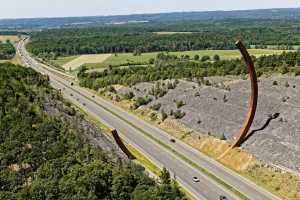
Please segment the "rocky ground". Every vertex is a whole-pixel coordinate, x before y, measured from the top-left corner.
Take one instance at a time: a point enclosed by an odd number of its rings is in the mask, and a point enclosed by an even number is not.
[[[198,84],[190,81],[180,80],[175,89],[170,90],[162,97],[156,98],[148,94],[155,83],[141,83],[131,87],[123,87],[117,90],[120,93],[127,93],[132,90],[135,94],[135,98],[148,95],[152,97],[153,101],[146,106],[146,108],[159,103],[162,105],[160,109],[169,114],[171,110],[177,111],[176,101],[182,100],[186,104],[178,109],[186,113],[179,121],[187,126],[204,134],[211,134],[220,137],[225,137],[231,143],[234,137],[239,131],[247,112],[247,105],[250,92],[250,84],[248,80],[237,80],[233,78],[227,78],[216,77],[208,79],[212,85]],[[259,78],[259,98],[257,111],[254,122],[251,128],[252,134],[250,138],[243,143],[242,147],[253,154],[258,158],[266,162],[290,169],[296,172],[300,173],[300,77],[284,76],[273,76]],[[276,119],[267,120],[276,113],[279,115]]]

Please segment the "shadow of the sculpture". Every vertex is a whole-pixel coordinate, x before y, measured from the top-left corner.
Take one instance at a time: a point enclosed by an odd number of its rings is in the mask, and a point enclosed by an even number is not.
[[[266,121],[265,123],[261,128],[253,130],[245,137],[241,144],[241,145],[243,144],[257,132],[261,131],[267,128],[272,120],[273,120],[279,117],[280,113],[275,113],[270,116],[269,117]]]

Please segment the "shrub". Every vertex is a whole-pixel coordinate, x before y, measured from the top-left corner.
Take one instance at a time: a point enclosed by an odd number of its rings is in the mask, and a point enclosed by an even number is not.
[[[162,121],[165,121],[163,120],[167,119],[168,115],[166,112],[165,113],[163,109],[161,112],[162,117]]]
[[[174,114],[175,119],[180,119],[184,117],[185,116],[185,112],[180,111],[182,110],[177,110]]]
[[[210,60],[210,56],[205,55],[205,56],[202,57],[201,60],[203,62]]]
[[[219,138],[221,140],[226,140],[225,134],[223,133],[222,133]]]
[[[151,120],[153,121],[157,120],[157,114],[155,113],[151,113],[150,116]]]
[[[158,111],[161,107],[161,103],[159,103],[152,105],[151,108],[152,109],[156,111]]]
[[[176,83],[175,82],[171,83],[173,82],[168,82],[167,84],[167,88],[170,89],[175,89],[176,87]]]
[[[211,86],[212,85],[209,80],[204,80],[203,84],[204,82],[204,85],[209,86]]]
[[[128,100],[132,99],[135,95],[134,94],[131,90],[130,92],[129,92],[125,94],[124,93],[124,98]]]
[[[216,56],[215,54],[213,58],[214,60],[215,61],[219,61],[220,60],[220,56],[216,54]]]
[[[113,86],[109,86],[105,89],[108,91],[112,93],[116,93],[116,91],[114,87]]]
[[[135,109],[143,105],[146,105],[152,101],[152,99],[148,96],[144,97],[139,97],[137,98],[135,103],[134,104]]]
[[[155,60],[154,58],[150,58],[149,60],[149,64],[154,64]]]
[[[176,105],[178,109],[185,105],[185,104],[181,99],[180,101],[176,101]]]
[[[200,95],[200,93],[199,92],[195,92],[194,95],[195,97],[199,97]]]
[[[295,70],[295,76],[299,76],[300,74],[300,67],[297,67]]]

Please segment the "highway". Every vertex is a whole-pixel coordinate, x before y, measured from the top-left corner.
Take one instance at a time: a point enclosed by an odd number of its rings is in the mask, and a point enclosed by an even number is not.
[[[101,122],[109,127],[117,129],[123,139],[141,152],[153,161],[157,165],[161,167],[165,167],[175,176],[177,181],[187,190],[200,200],[218,200],[220,195],[225,195],[229,200],[240,199],[235,195],[229,191],[222,185],[219,184],[206,175],[182,158],[179,154],[192,161],[231,186],[245,195],[250,199],[257,200],[274,200],[278,198],[229,169],[203,154],[193,149],[184,143],[178,140],[174,143],[170,143],[170,136],[163,131],[151,125],[111,103],[97,96],[93,97],[93,93],[76,85],[71,86],[71,82],[66,77],[62,78],[63,74],[43,64],[39,63],[27,53],[23,40],[17,46],[17,52],[20,54],[23,64],[49,76],[51,83],[54,88],[59,89],[74,103],[96,118]],[[194,176],[198,177],[201,181],[196,183],[192,180]]]

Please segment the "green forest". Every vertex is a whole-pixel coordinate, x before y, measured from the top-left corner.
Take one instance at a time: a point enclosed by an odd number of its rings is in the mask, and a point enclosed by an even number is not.
[[[0,60],[8,60],[13,58],[15,54],[15,49],[13,45],[12,45],[10,41],[2,42],[0,40]]]
[[[148,67],[134,66],[127,68],[113,68],[107,69],[102,72],[86,72],[86,67],[81,67],[78,76],[81,86],[87,87],[96,90],[114,84],[129,85],[133,85],[140,82],[144,82],[171,79],[180,79],[185,78],[191,80],[196,80],[200,83],[204,83],[204,77],[213,76],[238,75],[245,75],[248,73],[243,59],[225,60],[208,61],[205,59],[198,60],[193,60],[168,54],[160,53],[155,60],[153,65],[149,65]],[[300,75],[300,51],[295,52],[285,52],[280,55],[262,56],[258,58],[253,57],[253,58],[258,76],[259,76],[265,73],[279,73],[284,74],[289,73],[293,73],[297,76]]]
[[[55,105],[59,102],[64,102],[60,93],[49,86],[49,78],[30,69],[6,63],[0,65],[0,191],[0,199],[47,199],[52,200],[63,199],[67,200],[74,199],[87,199],[126,200],[130,199],[141,200],[176,200],[185,199],[184,195],[180,192],[177,185],[171,180],[168,172],[164,169],[161,176],[161,184],[158,184],[145,175],[143,168],[126,160],[115,162],[111,161],[104,151],[90,146],[84,137],[84,131],[77,128],[78,127],[63,114],[53,117],[46,114],[44,102],[51,102]]]
[[[206,21],[194,21],[170,22],[118,25],[103,25],[98,27],[80,28],[50,29],[31,33],[31,41],[27,47],[32,53],[41,57],[50,57],[55,58],[58,56],[65,56],[83,54],[110,53],[118,53],[133,52],[137,54],[145,52],[170,51],[180,51],[210,49],[235,49],[234,42],[239,39],[243,39],[247,46],[256,45],[263,47],[265,45],[284,45],[289,46],[296,45],[300,45],[300,29],[299,20],[276,20],[234,19],[216,21],[212,20]],[[157,34],[156,32],[163,32],[168,30],[176,34]],[[186,34],[182,33],[175,32],[186,32]]]

